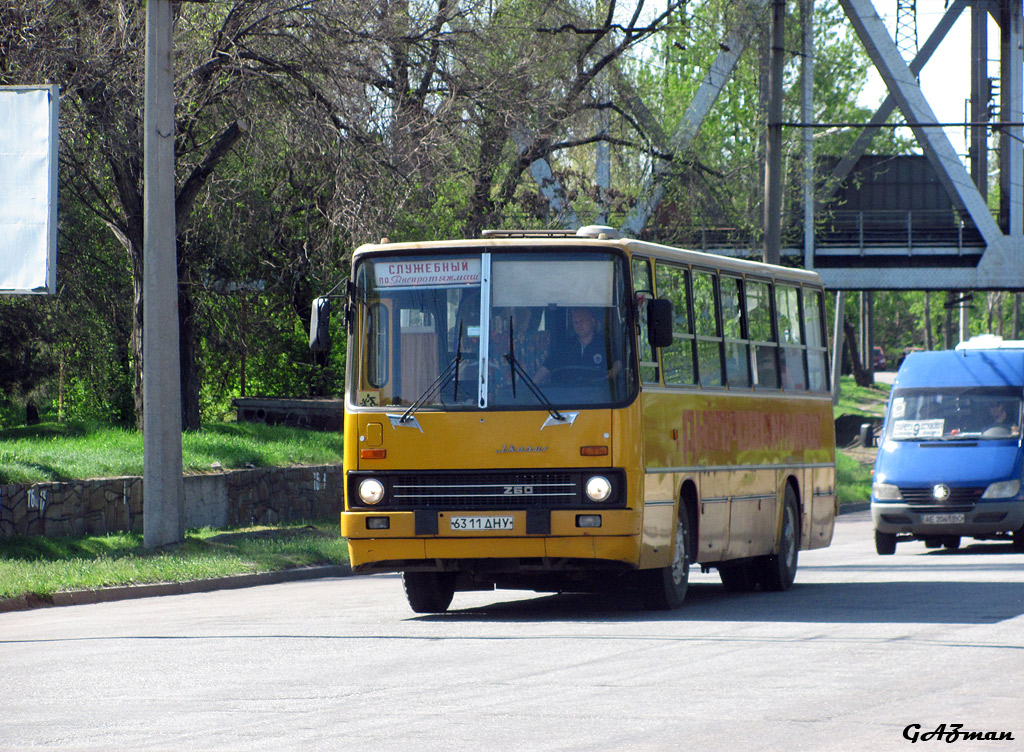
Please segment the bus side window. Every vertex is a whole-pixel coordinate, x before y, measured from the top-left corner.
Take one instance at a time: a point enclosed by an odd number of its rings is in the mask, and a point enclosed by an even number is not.
[[[716,277],[712,272],[693,272],[693,296],[698,359],[699,380],[702,386],[723,386],[722,349],[722,342],[716,291]]]
[[[749,359],[749,349],[746,339],[743,306],[744,299],[742,294],[743,284],[741,280],[735,277],[723,276],[720,280],[720,293],[726,369],[726,380],[729,386],[750,386]]]
[[[671,385],[691,385],[696,383],[694,368],[694,338],[690,312],[689,273],[687,269],[658,261],[656,268],[657,290],[659,298],[671,300],[673,307],[673,344],[661,350],[665,383]]]
[[[748,333],[751,345],[753,366],[753,382],[756,387],[762,388],[777,389],[779,385],[777,356],[778,350],[773,325],[771,286],[768,282],[747,280],[746,287],[746,297]]]
[[[827,342],[824,332],[824,308],[822,304],[822,292],[804,288],[803,306],[805,337],[807,348],[809,387],[812,391],[829,391]]]
[[[659,383],[658,356],[649,343],[646,311],[645,307],[638,307],[638,356],[640,363],[640,376],[642,383]],[[642,292],[647,295],[654,295],[654,286],[652,280],[649,260],[641,257],[634,257],[632,261],[633,293]]]
[[[781,380],[783,388],[791,390],[806,390],[806,385],[803,342],[801,336],[801,319],[799,309],[799,289],[793,286],[778,284],[776,288],[776,301],[777,331],[780,347]]]

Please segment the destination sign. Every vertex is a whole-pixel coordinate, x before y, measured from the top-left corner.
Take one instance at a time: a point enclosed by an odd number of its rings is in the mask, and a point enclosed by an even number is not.
[[[377,287],[384,288],[426,286],[473,285],[480,284],[481,276],[481,259],[464,259],[418,261],[414,260],[406,261],[397,260],[374,262]]]

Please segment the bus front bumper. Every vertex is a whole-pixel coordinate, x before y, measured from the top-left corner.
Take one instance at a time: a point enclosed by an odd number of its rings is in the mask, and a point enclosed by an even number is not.
[[[636,567],[640,552],[640,538],[635,511],[626,509],[592,510],[552,510],[540,524],[528,519],[526,511],[446,512],[343,512],[341,516],[341,533],[348,541],[351,565],[357,571],[379,571],[404,569],[410,562],[439,560],[490,560],[552,562],[554,568],[559,560],[603,560]],[[478,529],[496,519],[506,525],[511,517],[511,529]],[[467,525],[467,519],[477,529],[452,529]]]

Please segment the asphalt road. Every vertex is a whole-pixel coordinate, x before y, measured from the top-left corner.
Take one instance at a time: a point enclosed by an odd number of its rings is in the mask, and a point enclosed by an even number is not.
[[[123,750],[504,750],[787,750],[1024,749],[1024,554],[1011,553],[1008,544],[968,544],[958,552],[928,551],[920,544],[902,544],[892,558],[875,555],[867,512],[841,516],[832,548],[802,554],[797,583],[788,593],[727,594],[713,574],[695,576],[686,605],[678,612],[652,614],[607,598],[498,592],[457,594],[450,614],[424,617],[411,614],[394,576],[354,577],[279,584],[245,589],[0,614],[0,749]],[[910,742],[903,730],[933,732],[940,726],[1011,735],[1014,741],[950,741],[948,736]]]

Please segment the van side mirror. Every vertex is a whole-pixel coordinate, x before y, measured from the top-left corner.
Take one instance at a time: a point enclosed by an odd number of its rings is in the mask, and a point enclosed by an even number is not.
[[[671,345],[673,341],[673,307],[671,301],[667,299],[652,299],[647,302],[647,314],[648,338],[650,345],[654,348],[663,348]]]
[[[310,321],[310,329],[309,346],[311,350],[317,352],[326,350],[330,348],[330,333],[329,329],[331,304],[329,297],[319,297],[313,300]]]

